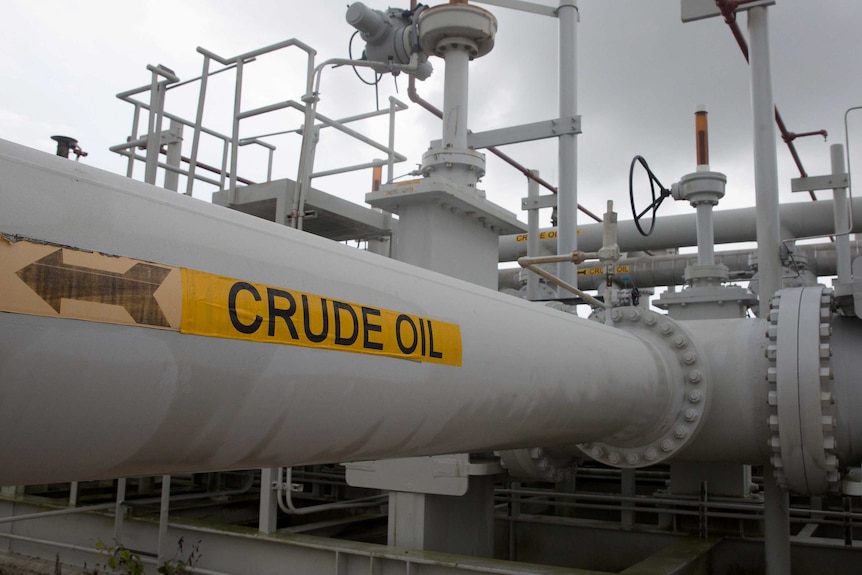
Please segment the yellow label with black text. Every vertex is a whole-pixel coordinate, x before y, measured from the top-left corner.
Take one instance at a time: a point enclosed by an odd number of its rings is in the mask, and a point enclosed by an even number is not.
[[[461,327],[440,320],[222,276],[194,270],[41,242],[0,235],[0,312],[5,312],[176,331],[180,333],[368,354],[455,366],[462,365]]]
[[[183,297],[181,333],[369,354],[456,366],[461,366],[461,339],[459,326],[438,320],[277,287],[235,279],[182,268]]]

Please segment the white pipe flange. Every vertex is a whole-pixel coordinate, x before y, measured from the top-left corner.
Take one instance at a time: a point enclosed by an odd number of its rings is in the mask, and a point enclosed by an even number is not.
[[[840,483],[834,427],[835,423],[830,344],[832,291],[822,286],[783,289],[777,292],[771,304],[767,354],[770,363],[767,374],[768,392],[771,461],[778,484],[800,494],[820,495],[839,491]]]
[[[458,44],[469,53],[471,59],[484,56],[493,49],[497,26],[497,21],[493,14],[482,8],[467,4],[449,4],[431,7],[421,12],[419,19],[419,38],[422,49],[426,52],[441,55],[454,44]]]
[[[656,464],[673,456],[695,437],[708,410],[711,401],[709,369],[704,355],[690,335],[679,323],[664,315],[634,307],[625,307],[597,313],[592,319],[603,323],[605,313],[610,313],[615,327],[621,328],[645,341],[654,351],[667,382],[667,399],[663,413],[653,417],[654,423],[647,432],[634,435],[607,438],[603,440],[578,445],[584,454],[602,463],[619,468],[639,468]]]

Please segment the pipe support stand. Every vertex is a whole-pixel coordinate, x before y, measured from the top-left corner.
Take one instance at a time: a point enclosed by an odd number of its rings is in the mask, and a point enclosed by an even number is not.
[[[611,324],[643,340],[655,355],[657,368],[663,369],[666,383],[665,410],[647,431],[638,426],[637,433],[624,435],[625,431],[599,441],[577,445],[586,455],[604,464],[620,468],[638,468],[653,465],[672,457],[696,436],[710,405],[712,380],[705,356],[688,331],[679,323],[666,316],[647,310],[630,307],[604,311],[594,315],[592,319],[604,323],[606,314],[610,314]],[[654,413],[644,413],[649,418]]]

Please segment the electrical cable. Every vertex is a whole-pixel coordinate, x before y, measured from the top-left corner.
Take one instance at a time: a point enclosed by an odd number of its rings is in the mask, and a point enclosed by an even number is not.
[[[664,200],[671,195],[671,191],[664,187],[650,169],[645,159],[642,156],[638,155],[633,158],[630,166],[629,175],[629,190],[630,202],[635,225],[640,234],[646,237],[650,235],[654,230],[656,214],[658,208]],[[639,214],[635,206],[633,182],[634,169],[637,162],[643,167],[649,177],[652,202],[642,211]],[[651,211],[652,212],[649,230],[645,232],[639,223],[642,217]],[[659,197],[656,196],[656,184],[659,189]]]
[[[383,74],[375,72],[375,81],[369,81],[362,77],[358,71],[356,66],[351,66],[356,76],[365,84],[371,86],[377,86]],[[354,60],[352,53],[352,44],[356,35],[360,33],[358,29],[352,34],[348,43],[348,56],[350,60]],[[367,60],[367,56],[363,50],[362,59]]]

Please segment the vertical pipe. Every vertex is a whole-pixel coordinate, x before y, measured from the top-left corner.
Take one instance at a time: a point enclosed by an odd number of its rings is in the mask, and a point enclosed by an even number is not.
[[[79,490],[79,482],[74,481],[70,484],[69,507],[76,507],[78,502]]]
[[[231,149],[230,166],[230,178],[228,198],[229,198],[229,205],[235,204],[237,200],[236,192],[239,142],[239,128],[241,108],[241,102],[243,75],[243,60],[236,60],[236,79],[231,140],[230,145]]]
[[[754,129],[755,178],[757,217],[758,265],[760,313],[762,318],[768,313],[770,300],[781,284],[780,251],[780,221],[778,209],[777,156],[774,120],[774,105],[771,78],[767,8],[762,5],[748,10],[751,88]],[[790,572],[790,532],[788,495],[776,482],[771,464],[765,464],[764,469],[765,499],[765,541],[766,571],[768,575],[786,574]]]
[[[621,469],[621,497],[634,498],[636,495],[636,474],[635,469]],[[634,510],[630,509],[621,510],[621,527],[625,530],[633,529],[635,517]],[[625,507],[631,504],[624,504]]]
[[[134,114],[130,141],[135,140],[138,138],[141,105],[134,101]],[[131,179],[133,177],[135,158],[134,150],[128,150],[128,162],[127,166],[126,177]]]
[[[465,49],[453,48],[446,51],[445,56],[445,71],[443,125],[442,141],[444,149],[467,149],[467,141],[469,66],[469,55]]]
[[[113,538],[114,542],[118,545],[123,544],[123,531],[124,509],[124,503],[126,496],[126,478],[119,478],[117,481],[117,490],[115,508],[114,535]]]
[[[300,172],[294,194],[292,214],[293,218],[292,222],[294,229],[303,230],[303,224],[305,199],[311,186],[311,176],[313,169],[316,146],[319,136],[319,127],[314,125],[316,114],[316,106],[317,98],[315,97],[314,102],[308,102],[306,106],[306,119],[303,131],[302,149],[300,163]]]
[[[849,231],[849,212],[847,187],[836,187],[833,191],[833,202],[836,239],[836,256],[838,283],[847,284],[851,283],[851,262],[849,234],[844,232]],[[831,169],[833,176],[842,176],[846,170],[845,165],[844,146],[840,144],[834,144],[830,146],[831,160]]]
[[[780,256],[780,224],[778,206],[778,185],[776,139],[774,120],[774,104],[771,77],[767,9],[763,5],[748,10],[751,87],[754,129],[755,180],[757,220],[758,268],[761,316],[768,312],[768,303],[780,286],[781,279]]]
[[[162,478],[162,483],[159,520],[158,542],[157,555],[159,565],[166,563],[168,558],[167,539],[168,522],[169,518],[170,497],[171,476],[165,474]]]
[[[263,468],[261,471],[260,488],[259,517],[258,530],[263,533],[274,533],[277,529],[277,518],[278,508],[273,487],[274,482],[281,479],[277,475],[278,468]]]
[[[559,190],[557,211],[558,221],[557,254],[567,254],[577,250],[577,211],[578,207],[577,186],[577,140],[575,134],[567,134],[559,136],[558,149]],[[559,103],[560,118],[564,119],[577,116],[577,56],[576,52],[578,11],[577,0],[560,0],[558,15],[560,28]],[[567,283],[577,287],[577,267],[567,262],[558,264],[558,277]],[[568,292],[560,288],[560,297],[568,297]]]
[[[387,159],[387,182],[391,182],[394,178],[394,168],[395,124],[395,115],[397,111],[396,105],[393,97],[390,97],[389,126],[388,148],[389,148]]]
[[[272,181],[272,173],[273,163],[274,151],[271,147],[268,151],[267,175],[267,182]]]
[[[223,139],[223,144],[221,165],[220,176],[220,187],[222,190],[226,190],[225,184],[228,165],[228,159],[230,148],[230,139]]]
[[[148,124],[146,157],[145,166],[145,182],[151,184],[155,184],[159,158],[160,138],[159,134],[161,126],[157,119],[160,115],[158,111],[160,107],[160,89],[161,85],[159,81],[157,72],[153,71],[152,75]]]
[[[714,236],[713,213],[713,205],[705,200],[697,204],[696,209],[696,220],[698,255],[698,265],[714,265]]]
[[[201,132],[206,94],[208,84],[209,68],[211,59],[208,55],[204,55],[204,60],[203,64],[197,109],[189,163],[186,191],[186,196],[192,196]]]
[[[535,257],[539,255],[540,244],[539,239],[539,209],[533,206],[528,209],[528,224],[527,257]],[[523,271],[527,276],[527,299],[531,301],[538,299],[539,278],[536,274],[528,271]],[[538,199],[539,193],[538,182],[534,179],[528,179],[528,198],[533,199]],[[531,174],[537,177],[539,176],[539,170],[531,170]]]
[[[171,119],[170,126],[171,139],[176,138],[176,141],[171,141],[167,146],[167,152],[166,165],[176,168],[177,172],[166,168],[164,175],[164,187],[169,190],[174,191],[178,191],[179,181],[179,170],[181,166],[182,159],[181,155],[182,149],[182,143],[183,123]]]

